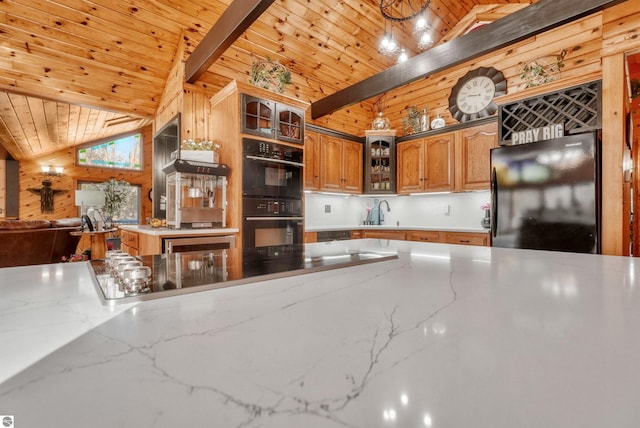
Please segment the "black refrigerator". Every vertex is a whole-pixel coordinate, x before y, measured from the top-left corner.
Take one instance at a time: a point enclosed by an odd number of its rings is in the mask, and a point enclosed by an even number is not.
[[[591,132],[525,144],[498,147],[491,150],[491,224],[492,246],[585,253],[600,253],[600,142],[599,133]]]

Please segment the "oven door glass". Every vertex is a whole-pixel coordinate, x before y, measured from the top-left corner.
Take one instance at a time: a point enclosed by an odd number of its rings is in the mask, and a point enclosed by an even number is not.
[[[247,217],[243,223],[243,247],[247,248],[283,245],[299,244],[303,243],[303,219],[300,217],[274,217],[270,218],[260,217]]]
[[[259,196],[282,197],[301,198],[303,193],[302,182],[302,167],[286,161],[278,160],[271,160],[248,157],[245,157],[243,165],[243,192],[244,196]]]

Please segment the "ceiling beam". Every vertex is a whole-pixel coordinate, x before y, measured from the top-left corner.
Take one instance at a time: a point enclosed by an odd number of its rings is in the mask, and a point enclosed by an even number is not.
[[[437,46],[406,61],[312,103],[311,108],[311,117],[316,119],[420,79],[536,35],[553,28],[594,13],[623,2],[624,0],[542,0],[472,32]]]
[[[185,82],[193,84],[237,39],[245,30],[251,26],[275,0],[234,0],[227,8],[186,61],[185,66]]]

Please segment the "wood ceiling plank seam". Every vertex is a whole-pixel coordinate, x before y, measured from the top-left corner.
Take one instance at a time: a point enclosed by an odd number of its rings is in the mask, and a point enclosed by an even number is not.
[[[124,86],[117,87],[117,92],[111,87],[102,89],[97,86],[93,86],[94,93],[88,94],[86,90],[89,85],[82,82],[76,83],[63,80],[59,81],[56,79],[49,79],[48,83],[57,83],[56,88],[50,89],[56,93],[69,92],[88,97],[101,99],[105,97],[112,98],[107,101],[112,102],[119,100],[129,105],[134,101],[144,107],[155,107],[157,103],[154,99],[146,97],[153,96],[146,91],[138,90]],[[44,91],[48,90],[47,86],[43,86],[43,79],[39,76],[29,74],[5,68],[3,74],[7,77],[13,77],[21,81],[13,88],[26,87],[30,81],[40,84]],[[135,96],[138,93],[145,98]],[[50,98],[57,99],[57,97],[52,97]]]
[[[22,154],[22,156],[26,155],[21,145],[17,142],[16,137],[12,131],[14,128],[13,122],[17,122],[17,117],[10,98],[10,94],[6,93],[0,93],[0,135],[2,138],[2,144],[7,151],[15,158],[18,159]],[[17,123],[15,127],[19,130],[21,129]]]
[[[330,37],[322,46],[318,46],[316,50],[324,50],[325,54],[330,55],[332,51],[337,53],[336,61],[342,66],[346,64],[349,68],[349,74],[354,73],[362,75],[371,75],[376,72],[374,68],[370,67],[367,63],[357,60],[357,57],[345,51],[344,46],[342,46],[338,40]],[[280,24],[280,31],[286,34],[289,28],[281,28],[288,24]],[[368,72],[360,71],[359,73],[359,69],[363,69]]]
[[[65,142],[60,139],[59,131],[57,123],[57,107],[58,103],[54,101],[43,100],[44,110],[46,125],[46,130],[48,137],[49,141],[54,147],[59,148],[63,148]]]
[[[78,125],[76,129],[76,144],[78,144],[78,141],[85,141],[87,137],[87,130],[89,119],[91,116],[92,109],[85,107],[80,107],[78,118]]]
[[[31,51],[38,47],[44,51],[55,52],[65,52],[75,57],[77,61],[84,63],[88,66],[93,65],[99,60],[109,68],[122,70],[126,69],[118,62],[121,60],[127,60],[126,64],[133,64],[133,68],[129,69],[128,72],[140,75],[150,74],[154,74],[161,78],[163,69],[165,65],[160,59],[148,59],[144,68],[138,64],[144,63],[144,61],[137,61],[131,62],[131,57],[125,55],[115,56],[109,53],[102,52],[100,46],[93,43],[88,46],[81,46],[66,39],[62,40],[54,37],[60,35],[43,28],[36,24],[20,20],[21,29],[0,24],[3,35],[9,41],[21,41],[24,48],[28,47]],[[118,66],[110,64],[120,64]]]
[[[134,78],[123,72],[118,73],[111,70],[102,68],[100,64],[94,64],[101,81],[97,81],[96,76],[90,75],[88,71],[83,74],[78,74],[77,66],[68,58],[59,57],[55,54],[45,56],[20,52],[19,48],[12,50],[13,55],[10,59],[5,56],[0,56],[0,68],[7,70],[31,75],[52,82],[60,81],[65,82],[72,81],[79,85],[91,86],[97,83],[104,85],[127,87],[142,92],[153,92],[157,90],[160,81],[155,82],[145,79]],[[41,66],[46,59],[46,67]],[[7,49],[0,47],[0,51]]]
[[[333,59],[328,58],[322,51],[317,50],[307,57],[315,57],[317,67],[309,67],[303,62],[293,61],[293,63],[287,60],[287,57],[282,57],[272,51],[264,52],[273,60],[278,59],[292,72],[301,77],[308,78],[312,76],[326,84],[330,81],[334,81],[333,86],[336,88],[340,87],[344,82],[357,81],[361,75],[347,65],[337,61],[332,65]],[[264,42],[258,40],[250,41],[247,37],[242,40],[238,40],[232,49],[236,49],[240,48],[247,52],[247,58],[253,59],[251,52],[260,47],[264,46]],[[305,55],[300,44],[289,43],[289,52],[293,58],[300,57]],[[243,68],[247,71],[251,69],[252,61]],[[347,75],[343,79],[341,75]]]
[[[32,119],[34,130],[35,145],[37,143],[37,149],[33,149],[37,152],[47,151],[51,149],[52,143],[47,132],[48,128],[44,107],[44,100],[31,97],[25,97],[29,108],[29,113]]]
[[[69,119],[67,131],[69,143],[75,146],[80,143],[77,138],[78,132],[78,128],[79,124],[78,123],[80,115],[81,106],[71,105],[69,112]]]
[[[156,103],[152,103],[145,99],[133,99],[130,97],[120,97],[113,94],[105,94],[108,98],[108,102],[105,97],[98,94],[88,94],[83,92],[84,90],[82,86],[75,90],[75,88],[60,88],[50,89],[43,87],[40,79],[32,79],[28,76],[18,74],[16,77],[21,81],[16,85],[6,86],[2,84],[0,79],[0,89],[15,93],[21,93],[31,96],[48,98],[80,105],[87,105],[98,108],[104,108],[109,110],[136,113],[142,116],[152,116],[157,107]]]
[[[9,99],[12,110],[11,120],[8,121],[8,126],[14,136],[16,143],[26,148],[28,152],[27,155],[34,153],[34,148],[29,136],[28,128],[32,127],[32,123],[31,117],[28,111],[28,106],[25,107],[26,103],[26,97],[9,93]],[[27,118],[26,120],[22,118]]]
[[[318,21],[316,25],[309,27],[308,22],[304,17],[300,17],[292,14],[287,14],[287,18],[274,18],[274,27],[282,34],[290,34],[298,31],[303,34],[308,31],[312,34],[316,34],[316,38],[322,42],[321,46],[327,46],[334,49],[340,53],[339,57],[347,56],[352,63],[357,63],[361,62],[359,55],[350,54],[351,49],[360,52],[366,52],[370,58],[375,58],[381,56],[377,49],[369,48],[371,44],[365,39],[361,41],[360,36],[356,37],[347,28],[343,28],[341,24],[332,22],[326,19]],[[377,41],[372,44],[377,47]],[[346,41],[345,45],[341,41]]]
[[[117,22],[106,23],[95,17],[96,24],[84,14],[73,10],[48,0],[29,0],[29,5],[23,5],[19,7],[16,3],[10,2],[7,11],[11,15],[35,22],[44,27],[95,43],[101,43],[109,47],[110,51],[130,52],[134,57],[142,49],[155,49],[158,55],[163,53],[168,54],[169,49],[166,49],[156,41],[150,41],[148,36],[131,39],[124,37],[130,33]]]
[[[99,62],[81,57],[74,56],[66,59],[69,63],[78,63],[78,73],[82,74],[94,67],[100,66],[103,69],[115,74],[126,72],[128,76],[132,76],[139,79],[142,78],[151,82],[158,82],[158,84],[163,81],[163,77],[157,77],[141,74],[137,71],[131,72],[131,70],[126,70],[115,65],[114,66],[113,58],[103,58],[108,62]],[[14,45],[12,40],[10,45],[18,52],[25,51],[31,54],[36,62],[37,57],[44,56],[45,59],[50,55],[60,56],[60,51],[56,50],[49,50],[45,47],[32,44],[28,45],[22,44]],[[42,63],[35,62],[39,65],[42,66]],[[139,67],[139,64],[134,66]],[[44,63],[46,65],[46,59]],[[139,78],[135,76],[140,76]]]
[[[123,9],[124,2],[120,1],[115,2],[110,1],[108,6],[103,5],[98,2],[82,0],[55,0],[56,3],[72,11],[100,19],[97,24],[106,26],[114,24],[129,32],[157,40],[157,42],[170,45],[175,46],[180,36],[180,31],[183,27],[178,25],[173,21],[168,20],[171,24],[172,31],[159,27],[156,22],[143,21],[140,12],[144,9],[139,9],[132,11],[130,7]],[[158,20],[158,16],[154,14],[154,19]],[[148,25],[141,25],[143,23]]]
[[[349,52],[344,53],[342,49],[332,49],[328,46],[324,46],[319,42],[314,45],[317,48],[309,52],[309,40],[304,40],[288,39],[286,41],[288,49],[293,49],[297,52],[303,52],[301,58],[314,58],[317,65],[325,65],[325,68],[331,68],[335,66],[341,66],[340,58],[346,56],[353,58],[352,64],[359,64],[363,67],[367,66],[367,70],[372,70],[362,74],[369,75],[376,70],[387,68],[395,62],[378,53],[369,61],[363,61]],[[289,62],[289,58],[282,54],[282,47],[285,41],[281,39],[268,38],[265,34],[271,32],[263,27],[246,32],[244,39],[252,42],[256,48],[251,50],[253,51],[268,48],[273,59],[279,59],[285,64]],[[243,43],[240,39],[235,44]]]
[[[124,49],[119,45],[111,40],[107,41],[100,41],[105,37],[91,37],[96,34],[101,34],[100,31],[84,32],[83,37],[67,31],[62,31],[57,28],[34,21],[27,20],[15,15],[11,15],[11,20],[14,25],[19,25],[22,30],[30,33],[32,37],[40,37],[46,40],[54,40],[65,43],[72,46],[83,46],[97,52],[102,52],[114,62],[122,61],[123,63],[132,62],[143,63],[147,62],[151,59],[156,62],[161,60],[161,54],[165,56],[165,61],[170,61],[172,58],[172,54],[165,51],[161,52],[156,51],[154,57],[149,57],[140,52],[139,48],[132,44],[131,48]],[[110,47],[105,49],[105,44]],[[76,27],[83,27],[79,25]]]

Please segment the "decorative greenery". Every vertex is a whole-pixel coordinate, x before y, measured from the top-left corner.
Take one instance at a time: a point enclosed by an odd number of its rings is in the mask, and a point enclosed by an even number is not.
[[[527,82],[527,88],[536,86],[556,80],[559,77],[561,70],[564,66],[564,58],[566,55],[566,50],[564,50],[559,54],[542,57],[529,62],[523,68],[520,77]]]
[[[420,123],[421,113],[419,109],[415,105],[407,108],[407,116],[403,117],[402,120],[403,125],[405,134],[410,134],[415,132],[419,132],[421,129]]]
[[[291,72],[277,60],[273,61],[267,56],[265,60],[255,60],[252,65],[249,83],[259,87],[280,93],[284,92],[285,86],[292,83]]]
[[[217,152],[221,148],[220,144],[214,141],[209,140],[195,139],[187,139],[182,141],[181,146],[181,150],[192,150],[213,151]]]
[[[105,193],[105,201],[104,210],[107,215],[109,220],[113,221],[114,217],[119,215],[122,209],[128,202],[131,195],[130,188],[130,184],[125,181],[118,181],[111,177],[108,182],[102,183],[102,189]]]

